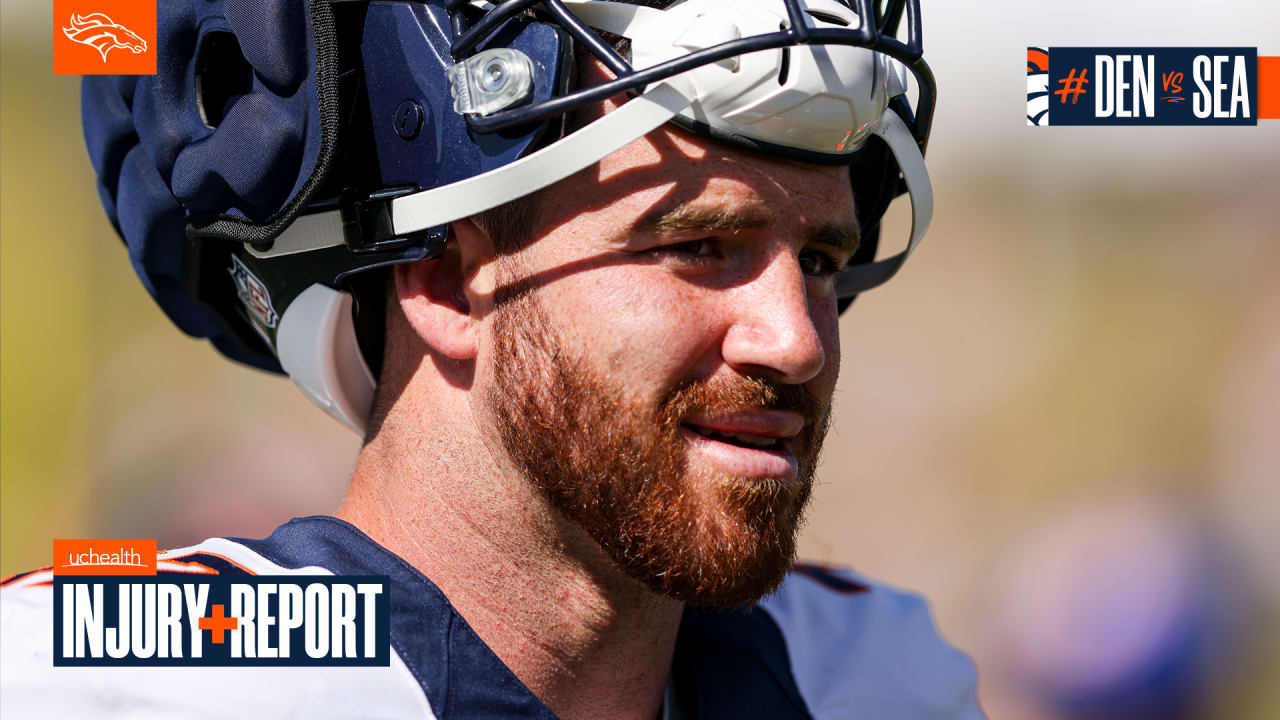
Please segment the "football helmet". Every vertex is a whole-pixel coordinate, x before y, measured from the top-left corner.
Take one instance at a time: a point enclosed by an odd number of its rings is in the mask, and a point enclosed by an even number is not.
[[[365,429],[381,361],[385,276],[372,270],[439,256],[447,245],[449,224],[547,187],[668,122],[753,151],[814,163],[850,165],[863,243],[852,265],[835,279],[842,311],[855,294],[891,278],[924,236],[932,214],[932,193],[923,159],[934,106],[935,82],[922,54],[919,0],[681,0],[665,7],[595,0],[175,0],[159,4],[156,76],[87,76],[82,91],[84,129],[103,204],[145,286],[174,323],[239,362],[290,375],[307,396],[358,433]],[[909,192],[913,226],[901,252],[876,260],[879,222],[892,198]],[[567,119],[575,108],[624,93],[630,98],[616,110],[572,132]],[[610,70],[611,78],[587,85],[575,76],[575,54],[586,52]]]

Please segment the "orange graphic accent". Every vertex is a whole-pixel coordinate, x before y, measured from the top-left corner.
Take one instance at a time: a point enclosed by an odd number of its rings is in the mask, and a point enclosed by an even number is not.
[[[215,574],[221,574],[217,570],[196,561],[186,561],[181,559],[201,555],[218,558],[238,568],[247,574],[255,577],[259,574],[240,563],[222,554],[203,550],[195,550],[193,552],[173,558],[166,558],[166,562],[175,562],[183,564],[190,564],[199,565],[206,568]]]
[[[198,574],[219,575],[218,571],[204,564],[194,561],[187,561],[165,560],[164,563],[181,566],[178,568],[170,568],[166,566],[165,571],[193,574]]]
[[[125,75],[151,75],[156,73],[156,30],[157,0],[53,0],[53,73],[60,75],[120,74]]]
[[[1057,81],[1064,86],[1062,89],[1054,91],[1054,95],[1060,95],[1062,104],[1066,104],[1068,95],[1071,95],[1071,100],[1072,104],[1076,104],[1080,94],[1085,92],[1084,85],[1088,84],[1087,69],[1081,69],[1079,78],[1076,77],[1076,69],[1070,70],[1068,77]]]
[[[39,573],[53,570],[51,565],[31,570],[12,574],[0,579],[0,587],[5,587],[15,582]]]
[[[1163,101],[1174,103],[1186,101],[1180,94],[1182,91],[1181,83],[1185,77],[1182,72],[1175,72],[1161,73],[1162,84],[1163,88],[1166,93],[1173,93],[1161,97]]]
[[[1032,48],[1028,48],[1027,53],[1027,73],[1032,74],[1036,73],[1047,72],[1049,68],[1049,62],[1048,53],[1042,50]]]
[[[1257,85],[1258,119],[1280,119],[1280,56],[1262,56],[1258,58],[1257,75]]]
[[[157,543],[155,539],[62,539],[53,541],[54,575],[155,575],[157,571]]]
[[[211,631],[211,643],[216,644],[221,644],[225,642],[224,632],[238,628],[238,618],[225,616],[225,606],[221,604],[214,604],[212,610],[211,616],[200,618],[198,622],[199,629]]]

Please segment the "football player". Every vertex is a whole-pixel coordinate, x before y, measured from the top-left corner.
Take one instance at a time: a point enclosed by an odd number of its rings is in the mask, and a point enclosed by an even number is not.
[[[4,714],[270,717],[607,718],[981,718],[971,662],[941,639],[922,600],[840,570],[794,564],[795,546],[831,410],[840,357],[837,319],[856,294],[889,280],[923,238],[933,202],[923,159],[936,91],[922,52],[918,0],[697,0],[627,3],[592,0],[390,0],[177,0],[160,4],[156,76],[85,78],[84,129],[104,205],[142,282],[176,325],[241,363],[289,375],[307,397],[365,438],[348,494],[335,516],[295,519],[264,540],[218,539],[161,555],[159,572],[384,574],[392,579],[391,666],[380,668],[51,668],[49,572],[13,578],[4,591]],[[900,194],[909,194],[913,225],[899,252],[877,259],[880,217]]]

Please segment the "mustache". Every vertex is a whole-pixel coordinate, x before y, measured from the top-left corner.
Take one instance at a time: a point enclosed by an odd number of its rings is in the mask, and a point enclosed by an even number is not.
[[[663,404],[663,417],[675,422],[695,411],[719,413],[749,410],[777,410],[795,412],[805,419],[805,430],[810,431],[820,423],[824,413],[824,404],[804,385],[784,383],[758,376],[742,376],[713,380],[690,380],[676,387]]]

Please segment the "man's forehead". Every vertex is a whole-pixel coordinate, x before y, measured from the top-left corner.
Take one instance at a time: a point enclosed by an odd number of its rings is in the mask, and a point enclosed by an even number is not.
[[[695,210],[704,216],[698,222],[706,226],[706,214],[734,214],[733,224],[759,226],[766,224],[847,225],[853,223],[853,195],[848,166],[823,166],[792,161],[731,146],[668,123],[615,151],[589,169],[561,181],[540,193],[539,222],[545,232],[569,224],[600,238],[629,233],[648,220],[655,226],[657,216],[669,215],[668,224],[683,219],[692,220]],[[615,110],[625,99],[612,97],[579,114],[578,120],[594,118]]]
[[[767,205],[808,200],[830,207],[839,212],[852,212],[853,199],[848,166],[818,165],[785,159],[737,147],[688,131],[673,123],[667,123],[605,157],[590,171],[601,195],[619,195],[608,191],[630,186],[631,191],[643,191],[646,185],[675,184],[671,205],[691,201],[693,197],[680,192],[704,183],[710,191],[715,180],[738,180],[756,192],[739,193],[745,197],[755,193]],[[582,123],[611,113],[628,100],[623,95],[603,100],[578,112],[575,122]],[[614,76],[597,61],[588,61],[582,70],[594,79],[606,80]]]
[[[750,170],[762,175],[781,177],[800,177],[838,186],[839,180],[848,185],[848,167],[841,165],[820,165],[791,160],[737,147],[714,139],[696,134],[672,123],[668,123],[607,156],[600,162],[598,179],[604,181],[638,167],[664,165],[671,169],[683,169],[695,172],[731,172],[735,169]]]
[[[669,125],[637,140],[602,160],[592,179],[601,198],[634,196],[634,200],[668,212],[682,205],[711,207],[724,204],[766,215],[783,216],[791,209],[808,215],[852,213],[853,196],[847,167],[814,165],[790,161],[736,148],[712,139],[701,137]]]

